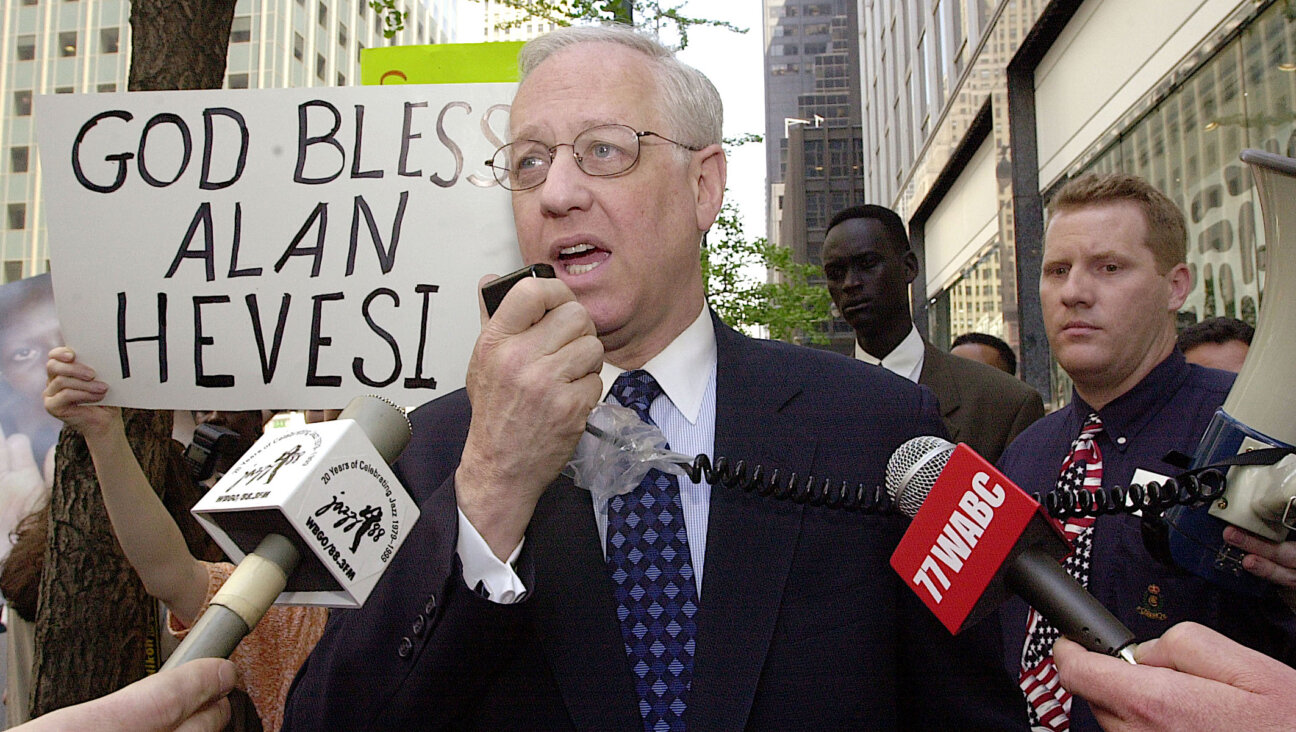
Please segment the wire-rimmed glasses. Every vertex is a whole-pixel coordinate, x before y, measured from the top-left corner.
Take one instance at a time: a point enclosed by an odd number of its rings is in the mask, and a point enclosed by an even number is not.
[[[537,187],[546,180],[558,148],[569,145],[577,165],[585,174],[596,177],[614,176],[631,170],[639,159],[642,138],[652,136],[691,151],[703,149],[676,141],[651,131],[636,131],[630,126],[619,124],[606,124],[589,128],[578,134],[571,143],[560,143],[550,146],[535,140],[519,140],[500,147],[485,164],[490,167],[501,186],[510,191],[521,191]]]

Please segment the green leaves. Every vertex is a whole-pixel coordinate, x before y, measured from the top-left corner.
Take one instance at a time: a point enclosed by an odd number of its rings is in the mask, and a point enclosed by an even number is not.
[[[745,237],[737,211],[732,203],[726,202],[708,235],[706,246],[702,249],[702,265],[709,303],[726,323],[748,331],[764,327],[770,338],[795,342],[827,343],[828,339],[819,327],[829,319],[830,298],[826,287],[822,285],[823,273],[819,266],[794,262],[791,249],[770,243],[765,237],[749,240]]]

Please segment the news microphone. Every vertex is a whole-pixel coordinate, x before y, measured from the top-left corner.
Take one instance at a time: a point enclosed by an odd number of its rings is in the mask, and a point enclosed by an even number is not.
[[[1065,570],[1058,561],[1072,550],[1057,524],[1044,513],[1041,506],[967,446],[932,436],[919,436],[901,445],[888,461],[886,480],[888,492],[899,511],[913,520],[890,560],[892,567],[952,634],[978,622],[1014,593],[1024,599],[1065,636],[1093,651],[1118,656],[1133,664],[1134,635]]]
[[[274,602],[356,608],[363,603],[419,516],[417,507],[388,467],[410,440],[411,428],[403,409],[375,396],[353,399],[336,420],[263,435],[191,510],[199,522],[238,566],[162,668],[166,670],[198,657],[228,657]]]

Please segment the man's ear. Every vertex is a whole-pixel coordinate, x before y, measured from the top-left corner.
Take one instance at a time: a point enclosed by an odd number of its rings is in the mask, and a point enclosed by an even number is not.
[[[718,144],[712,144],[695,153],[693,164],[690,169],[695,197],[697,224],[699,230],[705,231],[711,227],[718,215],[722,205],[727,178],[727,162],[723,148]]]
[[[1184,304],[1192,288],[1192,277],[1187,265],[1181,262],[1175,265],[1165,276],[1170,287],[1170,296],[1168,308],[1171,312],[1177,312]]]
[[[918,275],[919,269],[919,264],[915,254],[912,249],[906,249],[903,260],[905,271],[906,282],[912,284]]]

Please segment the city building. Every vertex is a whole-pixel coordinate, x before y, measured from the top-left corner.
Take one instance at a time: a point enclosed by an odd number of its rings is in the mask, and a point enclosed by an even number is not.
[[[1237,155],[1247,147],[1296,156],[1296,17],[1289,2],[1242,0],[913,0],[859,0],[865,198],[897,209],[908,223],[923,269],[913,288],[915,318],[939,347],[967,329],[998,334],[1020,349],[1023,378],[1062,402],[1070,388],[1049,355],[1037,292],[1047,197],[1070,178],[1088,171],[1127,171],[1147,178],[1179,204],[1187,216],[1193,289],[1180,318],[1189,322],[1214,315],[1230,315],[1254,321],[1264,281],[1264,234],[1252,181]]]
[[[558,27],[556,23],[551,22],[529,16],[523,11],[496,0],[481,0],[484,19],[482,32],[484,41],[524,41],[529,40]]]
[[[767,182],[769,186],[767,225],[772,242],[791,248],[796,261],[822,265],[821,251],[828,221],[836,211],[864,201],[860,128],[860,94],[856,10],[852,0],[764,0]],[[850,356],[855,350],[855,335],[845,320],[833,319],[822,328],[829,341],[824,347]]]
[[[0,226],[0,256],[3,262],[3,283],[48,271],[48,247],[40,208],[53,202],[41,202],[33,97],[43,94],[125,92],[131,54],[130,0],[1,0],[3,11],[0,21],[0,165],[3,172],[0,199],[5,218]],[[390,39],[383,36],[383,17],[363,0],[238,0],[232,22],[225,85],[228,89],[325,86],[359,84],[359,51],[378,46],[452,42],[457,36],[459,0],[400,0],[396,6],[406,13],[403,30]]]

